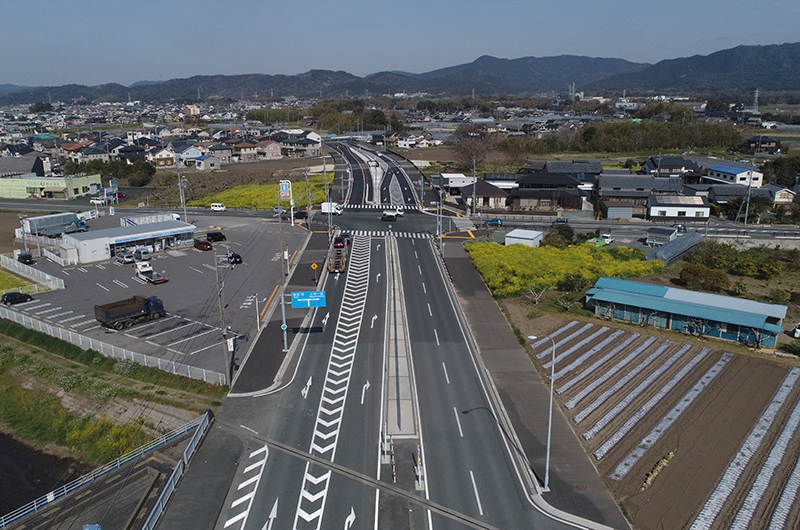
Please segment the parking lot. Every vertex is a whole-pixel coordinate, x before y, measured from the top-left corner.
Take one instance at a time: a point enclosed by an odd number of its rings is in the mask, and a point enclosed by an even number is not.
[[[224,373],[225,338],[236,337],[235,356],[243,357],[254,336],[257,310],[263,313],[265,305],[277,298],[273,294],[282,279],[281,242],[287,247],[290,261],[302,247],[308,233],[304,228],[278,224],[274,218],[235,217],[223,215],[189,215],[197,224],[197,239],[204,239],[208,231],[223,231],[227,240],[213,243],[213,249],[205,251],[190,247],[153,253],[151,263],[154,271],[168,275],[169,282],[153,285],[137,277],[133,265],[118,263],[114,260],[64,268],[44,258],[38,259],[34,267],[64,280],[67,289],[37,294],[33,301],[15,305],[13,309],[32,317],[130,350]],[[135,295],[157,296],[163,301],[167,314],[164,318],[139,324],[119,332],[102,327],[94,315],[94,306],[129,298]],[[118,216],[92,220],[89,231],[119,225]],[[226,257],[228,252],[238,253],[244,259],[241,264],[230,265]],[[223,303],[220,311],[217,285],[221,286]],[[223,324],[231,327],[223,334]]]

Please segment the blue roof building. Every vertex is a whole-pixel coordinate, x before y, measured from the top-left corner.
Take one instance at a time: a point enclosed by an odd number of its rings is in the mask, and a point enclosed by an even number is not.
[[[788,307],[718,295],[612,278],[602,277],[587,292],[586,307],[594,310],[595,315],[694,334],[739,342],[758,347],[775,348],[779,334],[783,332],[782,323]]]

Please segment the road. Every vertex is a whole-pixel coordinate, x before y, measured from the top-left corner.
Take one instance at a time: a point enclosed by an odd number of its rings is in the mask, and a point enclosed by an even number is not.
[[[220,514],[213,527],[219,529],[419,528],[438,529],[489,528],[575,528],[536,509],[532,501],[533,480],[482,366],[431,234],[435,229],[435,216],[411,209],[395,223],[381,223],[376,207],[419,205],[410,180],[394,163],[381,158],[386,167],[377,186],[369,186],[375,175],[358,163],[365,160],[341,145],[337,161],[350,163],[353,179],[345,215],[336,218],[339,228],[353,233],[347,273],[328,276],[324,287],[328,306],[313,310],[311,320],[292,355],[299,356],[296,370],[283,386],[258,397],[229,398],[219,422],[245,440],[237,468],[226,472],[230,477]],[[373,190],[381,190],[380,203],[371,204],[364,198]]]

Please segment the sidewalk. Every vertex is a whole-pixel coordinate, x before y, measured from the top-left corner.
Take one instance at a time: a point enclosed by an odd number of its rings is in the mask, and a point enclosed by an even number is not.
[[[449,242],[444,247],[444,260],[486,367],[489,371],[508,415],[536,476],[544,482],[549,399],[549,387],[542,381],[466,252],[461,244]],[[598,476],[596,470],[560,410],[554,407],[550,467],[550,491],[541,497],[553,507],[578,516],[619,529],[631,528]]]

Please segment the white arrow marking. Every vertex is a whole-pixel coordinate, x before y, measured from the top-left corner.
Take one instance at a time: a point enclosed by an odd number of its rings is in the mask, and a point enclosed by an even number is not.
[[[376,251],[380,251],[380,244],[378,244],[376,250]]]
[[[277,517],[278,500],[277,497],[274,504],[268,517],[268,522],[264,524],[263,530],[271,530],[274,521]]]
[[[335,280],[335,283],[338,283],[339,276],[338,274],[334,276]]]
[[[326,326],[328,319],[330,315],[330,313],[329,311],[323,319],[322,318],[322,323],[323,327]]]
[[[351,505],[351,511],[349,515],[347,517],[345,521],[344,530],[348,530],[352,525],[355,521],[356,517],[353,507]]]
[[[381,274],[382,273],[378,272],[376,278],[376,282],[378,282],[380,280]]]
[[[362,389],[361,402],[362,406],[364,404],[365,394],[366,390],[369,389],[370,385],[369,381],[368,381],[363,385]]]
[[[302,390],[301,391],[301,395],[302,395],[304,399],[306,399],[311,385],[312,383],[312,377],[310,376],[306,384]]]
[[[372,317],[371,325],[371,329],[374,328],[374,323],[378,316],[377,317],[377,314]]]

